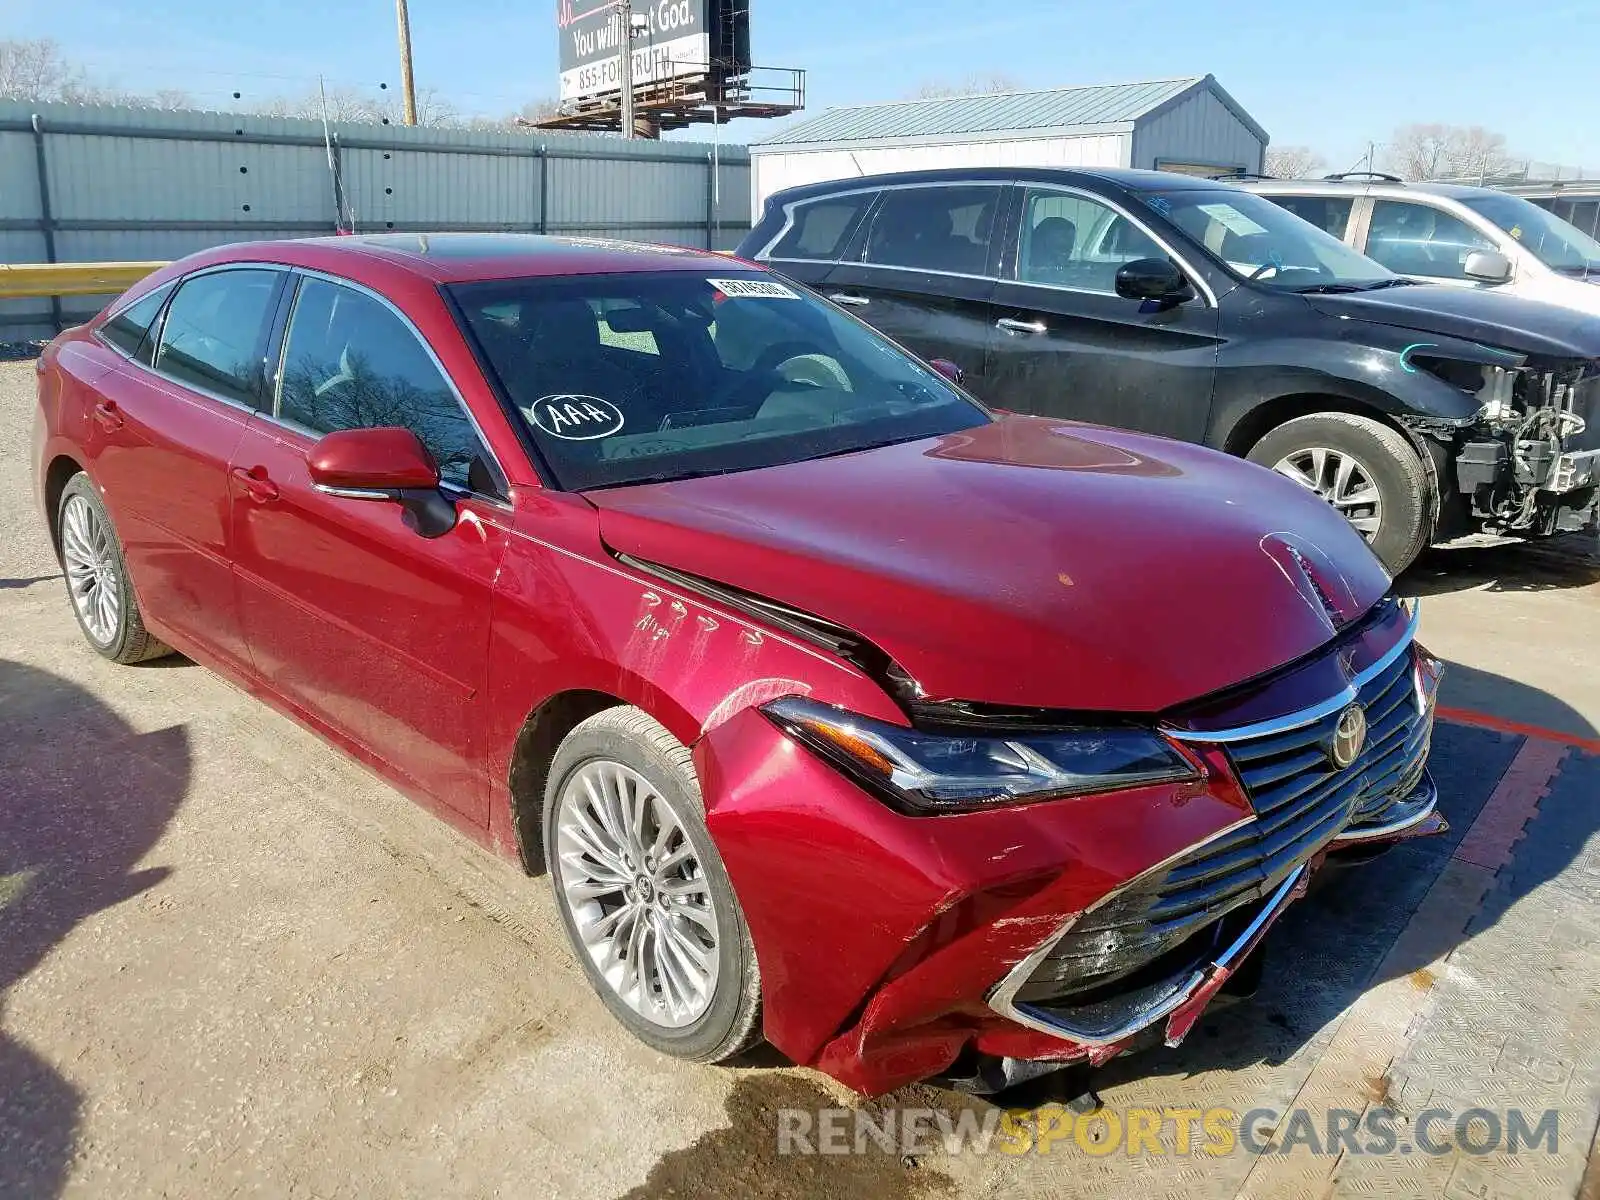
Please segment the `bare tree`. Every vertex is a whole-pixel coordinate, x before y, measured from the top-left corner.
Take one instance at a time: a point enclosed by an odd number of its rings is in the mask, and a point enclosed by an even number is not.
[[[1450,177],[1486,178],[1505,171],[1511,160],[1504,135],[1477,126],[1461,127],[1434,123],[1409,125],[1396,130],[1385,158],[1386,165],[1407,180],[1423,180]]]
[[[297,97],[281,97],[268,101],[256,109],[261,115],[312,119],[344,124],[401,124],[402,106],[398,97],[385,90],[370,92],[348,86],[313,90]],[[419,126],[446,127],[463,124],[459,111],[434,88],[420,90],[417,96],[417,115]]]
[[[58,44],[51,40],[26,40],[0,39],[0,98],[44,102],[77,100],[87,88],[84,72],[63,58]]]
[[[543,120],[560,114],[560,103],[554,97],[537,97],[524,104],[514,113],[507,117],[505,123],[517,127],[536,125]]]
[[[98,104],[116,104],[169,109],[193,107],[192,96],[179,89],[161,89],[152,94],[137,93],[92,82],[82,68],[64,58],[57,43],[48,39],[36,40],[0,40],[0,98],[29,101]]]
[[[959,81],[928,81],[919,86],[908,98],[913,99],[936,99],[961,96],[1008,93],[1024,90],[1024,86],[1013,77],[1002,73],[972,74]]]
[[[1477,126],[1454,130],[1450,168],[1451,174],[1480,181],[1505,172],[1512,162],[1504,136]]]
[[[1446,171],[1450,162],[1451,128],[1444,124],[1409,124],[1395,131],[1385,155],[1385,164],[1404,179],[1415,181],[1435,178]]]
[[[1290,179],[1305,179],[1325,170],[1328,162],[1323,155],[1306,146],[1268,146],[1264,158],[1264,173],[1277,178]]]

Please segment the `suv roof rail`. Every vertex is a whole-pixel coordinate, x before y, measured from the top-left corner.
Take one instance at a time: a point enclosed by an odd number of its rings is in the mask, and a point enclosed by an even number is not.
[[[1208,180],[1217,181],[1239,180],[1244,181],[1265,181],[1276,180],[1278,177],[1269,174],[1249,172],[1227,172],[1207,176]]]
[[[1373,171],[1350,171],[1325,175],[1325,181],[1342,181],[1359,178],[1373,179],[1385,182],[1400,183],[1406,182],[1398,176],[1388,173]]]

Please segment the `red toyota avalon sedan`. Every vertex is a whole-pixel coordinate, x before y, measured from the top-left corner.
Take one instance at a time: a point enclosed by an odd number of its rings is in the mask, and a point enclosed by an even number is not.
[[[1215,995],[1247,974],[1265,931],[1325,862],[1442,828],[1427,762],[1438,672],[1376,558],[1337,512],[1289,480],[1200,447],[1107,429],[995,413],[852,317],[749,263],[660,247],[514,236],[394,236],[231,246],[183,260],[143,281],[93,322],[59,336],[39,361],[38,487],[84,638],[121,664],[181,651],[295,717],[493,850],[547,873],[576,957],[600,998],[632,1033],[663,1052],[700,1061],[726,1060],[760,1039],[868,1094],[939,1074],[988,1090],[1162,1039],[1176,1045]]]

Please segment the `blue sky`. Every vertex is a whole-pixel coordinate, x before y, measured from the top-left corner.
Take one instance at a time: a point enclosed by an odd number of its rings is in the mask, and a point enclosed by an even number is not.
[[[1483,125],[1505,134],[1514,153],[1600,172],[1600,132],[1593,79],[1600,54],[1600,0],[1326,0],[1312,5],[1301,0],[1022,0],[1006,6],[959,0],[753,0],[754,51],[760,63],[808,69],[810,108],[900,98],[923,82],[1002,73],[1034,88],[1212,73],[1280,144],[1310,144],[1339,169],[1354,165],[1370,139],[1381,142],[1400,124],[1422,121]],[[321,72],[334,84],[367,87],[397,83],[393,0],[0,0],[0,37],[52,37],[99,77],[127,88],[181,87],[213,107],[226,107],[237,90],[248,100],[309,91]],[[435,87],[466,111],[499,114],[556,89],[555,0],[410,0],[419,87]],[[738,131],[758,137],[770,127],[751,123]]]

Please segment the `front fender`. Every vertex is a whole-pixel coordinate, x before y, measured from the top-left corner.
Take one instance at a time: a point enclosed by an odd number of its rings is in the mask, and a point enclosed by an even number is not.
[[[504,808],[515,745],[528,717],[556,696],[573,691],[597,692],[643,709],[688,747],[746,709],[785,695],[806,695],[884,720],[904,723],[904,716],[883,690],[850,664],[726,610],[693,593],[635,572],[609,555],[599,540],[593,508],[577,497],[552,496],[537,498],[517,514],[496,584],[491,636],[487,762],[498,810]]]
[[[1484,348],[1465,341],[1369,326],[1367,330],[1340,340],[1311,338],[1234,342],[1219,357],[1212,425],[1207,441],[1215,448],[1230,448],[1235,431],[1265,404],[1290,396],[1331,396],[1379,412],[1402,424],[1416,420],[1436,423],[1442,428],[1471,426],[1478,420],[1481,403],[1475,395],[1444,381],[1415,362],[1417,346],[1426,345],[1428,355],[1483,362]]]

